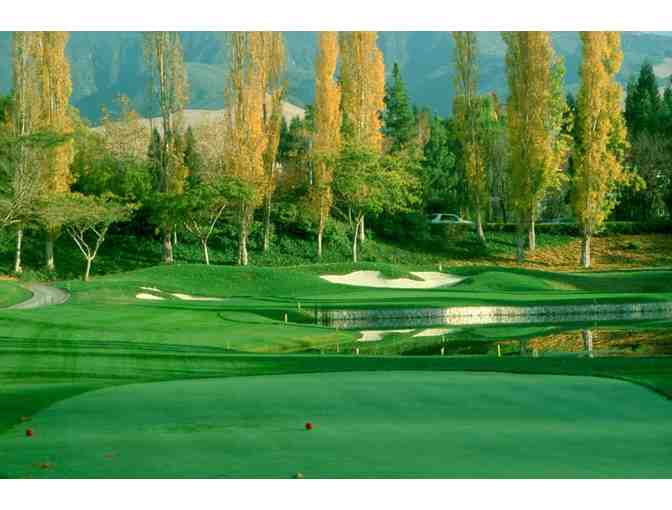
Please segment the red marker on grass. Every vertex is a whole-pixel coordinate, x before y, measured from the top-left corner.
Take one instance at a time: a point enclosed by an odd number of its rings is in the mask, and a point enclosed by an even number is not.
[[[27,437],[31,437],[33,436],[33,432],[31,428],[27,428],[25,434]]]
[[[308,430],[312,430],[313,428],[313,424],[311,422],[307,422],[305,425],[305,429]]]

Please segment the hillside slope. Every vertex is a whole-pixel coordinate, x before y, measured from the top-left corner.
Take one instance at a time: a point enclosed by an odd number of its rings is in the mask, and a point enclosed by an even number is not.
[[[73,32],[68,48],[74,84],[72,101],[85,117],[95,122],[99,119],[101,105],[111,106],[117,94],[127,94],[135,107],[145,115],[153,115],[152,105],[145,100],[146,78],[143,61],[142,36],[140,32]],[[380,32],[379,44],[384,54],[387,68],[398,61],[414,102],[444,114],[450,112],[453,93],[452,75],[454,45],[450,32]],[[182,32],[182,37],[191,85],[190,109],[222,109],[226,71],[226,36],[220,32]],[[313,101],[313,66],[317,43],[317,32],[285,32],[288,57],[288,100],[301,106]],[[645,59],[657,66],[672,56],[672,37],[660,33],[624,32],[621,37],[625,56],[622,70],[619,76],[622,81],[633,75]],[[479,41],[481,52],[481,91],[494,91],[502,97],[506,96],[504,57],[505,48],[499,32],[479,32]],[[577,32],[553,32],[553,40],[556,50],[565,58],[567,70],[566,84],[569,91],[578,88],[578,68],[580,60],[580,42]],[[0,32],[0,91],[7,92],[11,85],[10,62],[11,32]],[[672,73],[669,64],[656,67],[661,78]]]

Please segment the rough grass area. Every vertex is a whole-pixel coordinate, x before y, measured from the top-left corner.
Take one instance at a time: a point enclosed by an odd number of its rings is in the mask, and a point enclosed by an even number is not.
[[[31,297],[31,293],[19,284],[13,281],[0,279],[0,308],[9,306],[26,300]]]
[[[589,477],[668,477],[672,475],[672,444],[669,431],[672,424],[672,406],[665,399],[641,387],[616,380],[546,375],[390,371],[376,372],[286,375],[162,382],[109,388],[60,401],[0,436],[0,477],[235,477],[292,478],[298,473],[307,478],[370,477]],[[25,426],[31,426],[35,436],[26,439]],[[310,420],[314,430],[303,427]]]
[[[360,260],[371,263],[384,263],[391,266],[421,266],[431,270],[438,267],[477,266],[522,267],[516,263],[514,234],[506,232],[489,232],[484,246],[471,234],[454,238],[441,236],[425,242],[392,243],[375,237],[364,242],[361,248]],[[593,262],[595,270],[632,269],[642,267],[672,267],[672,235],[661,234],[629,235],[612,235],[593,239]],[[145,237],[110,235],[102,247],[93,267],[93,276],[130,271],[153,266],[161,261],[161,244],[159,240]],[[56,256],[57,272],[53,274],[44,273],[44,239],[40,233],[28,233],[25,239],[24,254],[25,279],[72,279],[82,277],[84,262],[78,250],[66,236],[61,236],[56,243]],[[580,271],[579,262],[580,239],[568,235],[540,233],[538,237],[538,250],[529,254],[523,268],[559,271]],[[250,256],[252,265],[270,267],[304,265],[318,262],[315,253],[315,240],[305,237],[298,237],[287,234],[276,238],[268,253],[261,253],[253,239]],[[349,240],[345,236],[326,241],[324,258],[319,262],[337,267],[347,265],[351,257]],[[210,259],[214,265],[233,265],[237,256],[235,240],[215,237],[211,242]],[[199,244],[184,233],[175,249],[176,260],[182,264],[202,263],[202,258]],[[13,264],[12,242],[0,243],[0,274],[9,274]],[[389,276],[402,276],[393,271]]]

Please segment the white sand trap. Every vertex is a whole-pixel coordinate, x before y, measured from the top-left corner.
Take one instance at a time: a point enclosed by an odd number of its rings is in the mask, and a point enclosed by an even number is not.
[[[181,300],[194,301],[223,301],[223,298],[211,297],[194,296],[186,294],[178,293],[171,293],[171,295]]]
[[[155,287],[140,287],[140,289],[155,292],[160,293],[163,292],[159,289]]]
[[[160,296],[157,296],[153,294],[145,293],[140,293],[136,294],[136,299],[147,300],[163,300],[166,299]]]
[[[455,331],[455,329],[451,328],[433,328],[431,329],[426,329],[415,334],[413,337],[432,337],[439,336]]]
[[[223,298],[212,297],[196,296],[191,295],[182,293],[170,293],[170,295],[178,299],[188,301],[223,301]],[[136,294],[136,298],[140,299],[151,300],[163,300],[166,298],[145,292],[146,293],[142,293]],[[140,287],[140,289],[157,293],[163,293],[165,292],[155,287]]]
[[[385,279],[379,271],[356,271],[346,275],[323,275],[320,277],[332,283],[354,286],[381,288],[412,289],[431,289],[450,285],[454,285],[462,281],[464,278],[439,272],[412,272],[411,274],[422,280],[414,280],[407,278]]]
[[[413,329],[403,329],[399,330],[368,330],[360,332],[361,336],[357,341],[361,342],[365,342],[378,341],[383,339],[386,334],[395,333],[408,333],[413,331]]]

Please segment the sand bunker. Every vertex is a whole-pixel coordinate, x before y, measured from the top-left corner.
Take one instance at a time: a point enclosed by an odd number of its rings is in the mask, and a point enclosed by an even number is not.
[[[182,293],[168,293],[169,295],[181,300],[190,301],[223,301],[223,298],[212,297],[196,296],[191,295]],[[166,298],[155,294],[151,294],[147,292],[137,293],[136,296],[137,299],[152,300],[163,300]],[[155,287],[140,287],[140,289],[153,292],[154,293],[166,293]]]
[[[440,336],[455,331],[455,329],[451,328],[434,328],[430,329],[426,329],[419,332],[413,335],[413,337],[431,337]]]
[[[140,293],[136,294],[136,299],[147,300],[163,300],[166,299],[160,296],[157,296],[153,294],[145,293]]]
[[[194,296],[186,294],[178,293],[171,293],[171,295],[177,298],[182,300],[193,301],[223,301],[223,298],[211,297]]]
[[[360,332],[361,336],[357,341],[362,342],[366,342],[377,341],[382,340],[385,335],[392,333],[408,333],[414,331],[411,329],[401,329],[397,330],[368,330]]]
[[[332,283],[354,286],[381,288],[412,289],[431,289],[450,285],[454,285],[465,279],[460,277],[439,272],[412,272],[411,274],[421,280],[415,280],[407,278],[385,279],[379,271],[356,271],[346,275],[323,275],[322,278]]]

